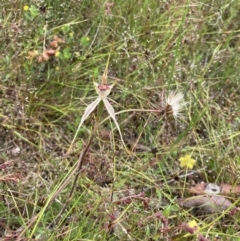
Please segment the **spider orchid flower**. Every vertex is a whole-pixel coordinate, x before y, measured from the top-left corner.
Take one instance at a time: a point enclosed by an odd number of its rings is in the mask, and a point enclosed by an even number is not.
[[[115,116],[115,112],[112,106],[108,100],[107,97],[110,93],[114,85],[105,84],[103,83],[99,84],[95,82],[94,81],[94,85],[97,95],[98,93],[98,97],[95,101],[88,105],[81,119],[81,121],[79,125],[81,127],[83,123],[87,118],[95,109],[99,104],[102,101],[104,104],[109,114],[112,118],[113,119],[115,124],[118,129],[119,133],[120,131],[120,129]]]
[[[71,144],[67,153],[71,152],[71,148],[75,140],[80,129],[84,122],[88,117],[95,109],[100,103],[102,101],[108,112],[108,113],[113,120],[117,128],[120,135],[121,140],[126,150],[127,150],[125,143],[124,143],[120,128],[116,119],[115,112],[112,106],[108,100],[107,97],[110,93],[114,85],[114,84],[111,85],[107,84],[107,79],[106,70],[101,78],[102,82],[103,83],[99,84],[95,82],[94,81],[94,85],[96,92],[98,95],[97,99],[87,106],[82,117],[79,125],[73,140]],[[99,117],[98,115],[97,119]]]

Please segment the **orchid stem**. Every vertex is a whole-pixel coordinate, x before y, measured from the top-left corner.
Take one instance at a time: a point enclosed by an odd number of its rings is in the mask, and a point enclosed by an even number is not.
[[[83,164],[83,162],[90,147],[94,138],[96,135],[100,120],[103,110],[104,103],[101,101],[98,106],[97,113],[97,117],[92,129],[92,131],[90,137],[86,146],[81,152],[78,159],[77,165],[72,174],[71,172],[71,176],[72,175],[76,172],[76,175],[74,179],[73,184],[70,191],[69,196],[64,206],[58,215],[56,219],[50,226],[51,226],[54,224],[58,224],[60,220],[62,215],[65,211],[69,205],[70,202],[76,186],[77,181],[81,172]]]

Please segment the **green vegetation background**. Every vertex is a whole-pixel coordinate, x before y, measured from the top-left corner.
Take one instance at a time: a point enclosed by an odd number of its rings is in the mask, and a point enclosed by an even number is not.
[[[117,0],[110,2],[100,0],[38,1],[2,1],[0,20],[0,159],[1,163],[0,178],[0,235],[3,240],[66,240],[168,240],[195,240],[197,236],[182,229],[181,225],[196,218],[202,235],[210,240],[239,240],[240,222],[239,214],[228,217],[223,214],[196,217],[189,211],[178,206],[176,198],[185,197],[187,188],[191,183],[186,177],[173,184],[169,180],[188,171],[179,168],[179,157],[189,154],[197,161],[194,171],[202,170],[194,180],[235,185],[239,183],[240,147],[240,67],[240,5],[238,0],[215,1],[211,0],[195,1]],[[187,104],[181,120],[175,122],[163,120],[156,115],[145,112],[127,112],[116,115],[124,138],[130,149],[134,144],[141,149],[132,156],[125,152],[114,124],[109,119],[104,121],[88,155],[69,206],[57,227],[49,227],[62,208],[68,197],[72,181],[57,194],[62,181],[66,180],[88,138],[95,115],[91,115],[80,130],[73,153],[69,156],[65,156],[86,106],[96,98],[93,81],[98,81],[105,68],[110,53],[109,82],[117,82],[109,98],[116,112],[131,109],[151,109],[160,108],[168,91],[183,92]],[[238,206],[238,198],[232,197],[233,206]],[[49,201],[57,193],[55,200]],[[123,198],[132,197],[125,202]]]

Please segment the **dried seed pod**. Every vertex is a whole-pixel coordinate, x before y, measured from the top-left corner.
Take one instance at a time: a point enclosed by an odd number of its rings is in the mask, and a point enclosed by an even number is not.
[[[56,51],[52,49],[49,49],[45,51],[48,55],[55,55]]]
[[[47,52],[46,51],[42,53],[42,56],[44,61],[48,61],[49,60],[49,56]]]
[[[61,38],[59,38],[59,37],[55,35],[53,38],[53,40],[54,40],[59,44],[66,42]]]
[[[50,47],[55,48],[59,47],[58,46],[58,42],[55,40],[54,40],[50,42]]]
[[[42,56],[38,56],[37,61],[39,63],[41,63],[43,61],[43,57]]]

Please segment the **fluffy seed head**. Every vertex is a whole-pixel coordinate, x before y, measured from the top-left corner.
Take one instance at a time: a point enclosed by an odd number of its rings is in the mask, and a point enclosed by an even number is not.
[[[163,108],[165,113],[167,117],[173,117],[176,119],[181,118],[181,113],[186,103],[185,103],[184,99],[184,95],[180,92],[179,93],[175,92],[170,92],[164,104]]]

